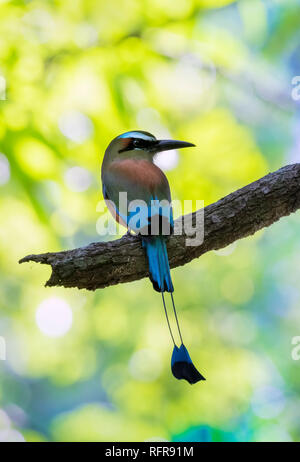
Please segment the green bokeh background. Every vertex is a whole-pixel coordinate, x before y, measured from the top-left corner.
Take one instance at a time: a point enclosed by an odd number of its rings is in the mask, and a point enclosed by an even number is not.
[[[0,335],[6,344],[6,360],[0,360],[0,441],[300,441],[300,362],[292,359],[292,337],[300,335],[299,214],[294,214],[269,228],[220,251],[210,253],[172,272],[182,329],[194,361],[207,380],[194,386],[173,379],[170,369],[171,346],[160,299],[147,279],[91,292],[59,288],[44,288],[50,268],[34,264],[18,265],[18,260],[27,254],[68,249],[109,238],[97,235],[96,224],[100,215],[96,205],[101,201],[100,166],[104,150],[112,138],[129,129],[144,129],[158,136],[193,141],[198,148],[162,156],[174,199],[204,200],[206,205],[278,168],[299,160],[299,103],[292,98],[292,78],[300,73],[300,2],[288,0],[178,0],[105,0],[0,1],[0,260]]]

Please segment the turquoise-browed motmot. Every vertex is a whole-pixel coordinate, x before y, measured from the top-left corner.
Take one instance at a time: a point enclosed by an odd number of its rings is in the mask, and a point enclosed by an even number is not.
[[[171,362],[172,373],[178,379],[185,379],[192,384],[205,379],[194,366],[187,350],[183,343],[176,312],[173,295],[174,288],[172,283],[167,252],[166,241],[173,230],[173,216],[169,184],[165,175],[159,167],[154,163],[153,158],[158,152],[194,146],[193,144],[187,142],[171,140],[158,140],[148,132],[140,131],[129,131],[113,139],[106,150],[103,161],[101,174],[103,187],[103,194],[109,209],[115,219],[129,230],[141,235],[142,245],[145,249],[149,266],[149,275],[155,290],[161,293],[164,308],[170,332],[174,346]],[[170,293],[181,344],[180,348],[176,345],[169,321],[165,303],[164,292]],[[120,193],[125,194],[125,200],[120,200]]]

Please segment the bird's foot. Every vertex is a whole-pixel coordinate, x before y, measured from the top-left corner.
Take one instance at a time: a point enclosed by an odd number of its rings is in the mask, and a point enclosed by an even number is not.
[[[130,229],[127,229],[127,231],[125,235],[126,237],[130,236],[128,237],[133,237],[135,234],[134,235]]]

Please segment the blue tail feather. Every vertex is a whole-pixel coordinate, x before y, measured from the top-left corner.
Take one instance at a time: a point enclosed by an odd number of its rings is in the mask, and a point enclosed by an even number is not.
[[[187,380],[191,384],[196,383],[201,380],[206,380],[199,372],[194,365],[186,348],[182,343],[179,349],[175,344],[174,347],[173,352],[171,360],[171,366],[172,372],[175,378],[179,379],[183,379]]]
[[[149,273],[154,289],[159,292],[173,292],[174,290],[171,278],[166,245],[165,238],[162,236],[152,236],[143,239],[143,246],[146,250],[149,266]]]
[[[163,293],[166,292],[171,292],[171,296],[174,313],[181,342],[182,338],[177,317],[173,296],[174,287],[172,283],[165,239],[163,236],[150,236],[142,238],[142,244],[146,251],[149,267],[149,275],[155,290],[162,293],[162,298],[167,321],[174,346],[171,363],[171,369],[174,377],[178,379],[184,379],[191,384],[193,384],[205,379],[199,372],[194,365],[185,346],[182,342],[180,347],[180,348],[177,347],[169,321]]]

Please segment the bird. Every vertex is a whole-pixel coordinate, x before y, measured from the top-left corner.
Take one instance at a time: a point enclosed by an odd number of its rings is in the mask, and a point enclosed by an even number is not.
[[[194,147],[193,143],[168,139],[159,140],[149,132],[138,130],[134,130],[123,133],[112,140],[105,151],[101,169],[102,188],[103,196],[109,210],[116,221],[127,228],[127,232],[136,234],[141,237],[141,243],[147,258],[149,270],[149,274],[154,290],[161,293],[164,311],[173,345],[173,350],[171,358],[171,370],[174,377],[179,380],[183,379],[192,384],[205,379],[195,367],[184,344],[180,328],[173,295],[174,289],[171,277],[167,248],[167,241],[173,232],[174,224],[169,183],[165,174],[154,162],[155,155],[160,152],[175,149]],[[170,293],[173,309],[181,345],[177,346],[169,320],[164,293]]]

